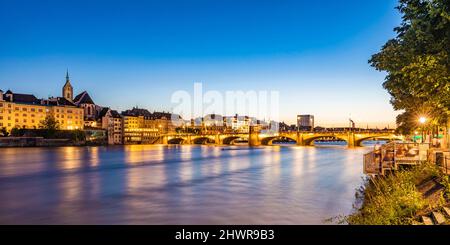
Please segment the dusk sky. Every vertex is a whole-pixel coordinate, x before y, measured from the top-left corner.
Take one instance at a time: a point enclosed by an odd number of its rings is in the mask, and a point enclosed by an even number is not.
[[[385,74],[376,71],[367,63],[370,56],[378,51],[387,40],[395,36],[393,28],[400,23],[400,17],[395,8],[397,0],[295,1],[211,1],[201,0],[121,1],[42,1],[0,0],[0,89],[21,93],[32,93],[38,97],[59,96],[65,80],[65,73],[68,68],[76,95],[86,89],[97,104],[111,107],[120,111],[136,106],[154,110],[170,110],[174,105],[170,103],[171,94],[178,90],[192,91],[194,82],[202,82],[205,90],[216,90],[224,92],[228,90],[275,90],[280,91],[281,119],[294,124],[297,114],[314,114],[318,126],[347,126],[350,115],[358,127],[395,126],[395,114],[389,102],[389,94],[381,87]]]

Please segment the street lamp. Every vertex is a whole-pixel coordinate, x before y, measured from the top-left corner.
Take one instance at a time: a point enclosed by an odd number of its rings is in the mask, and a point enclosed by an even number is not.
[[[420,125],[421,124],[425,124],[427,120],[427,118],[425,117],[420,117],[419,120]]]
[[[424,143],[424,136],[425,138],[424,133],[424,126],[427,121],[427,118],[422,116],[422,117],[419,118],[419,122],[422,126],[422,143]]]

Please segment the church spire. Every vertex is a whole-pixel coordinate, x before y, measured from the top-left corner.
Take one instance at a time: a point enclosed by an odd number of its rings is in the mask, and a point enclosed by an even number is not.
[[[66,80],[65,84],[62,89],[62,97],[66,98],[67,100],[72,101],[73,99],[73,88],[71,84],[70,85],[70,80],[68,70],[67,68],[66,76]]]
[[[70,81],[69,77],[69,73],[67,68],[66,75],[66,82],[69,82]]]

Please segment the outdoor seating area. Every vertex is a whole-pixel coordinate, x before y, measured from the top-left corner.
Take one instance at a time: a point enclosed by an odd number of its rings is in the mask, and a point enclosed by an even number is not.
[[[374,151],[368,153],[364,155],[364,173],[370,175],[384,175],[386,171],[397,170],[400,165],[415,165],[423,163],[427,161],[430,148],[430,144],[424,143],[413,143],[393,142],[379,147],[375,147]]]

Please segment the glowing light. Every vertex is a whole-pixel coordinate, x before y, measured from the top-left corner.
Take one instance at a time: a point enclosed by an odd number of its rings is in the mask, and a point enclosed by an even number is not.
[[[427,122],[427,118],[425,117],[420,117],[419,119],[419,123],[424,124]]]

